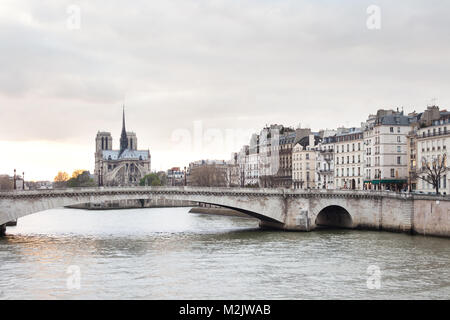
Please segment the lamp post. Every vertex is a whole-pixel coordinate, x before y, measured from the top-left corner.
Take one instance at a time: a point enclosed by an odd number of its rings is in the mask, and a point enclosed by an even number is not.
[[[187,175],[186,166],[184,168],[184,186],[188,185],[187,184],[187,180],[185,179],[187,179]]]
[[[14,179],[13,177],[14,185],[14,190],[18,189],[17,188],[16,183],[16,169],[14,169]]]
[[[23,181],[22,190],[25,190],[25,185],[24,172],[22,174]]]

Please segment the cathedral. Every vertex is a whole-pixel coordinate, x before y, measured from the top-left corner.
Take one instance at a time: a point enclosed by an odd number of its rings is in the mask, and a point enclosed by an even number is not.
[[[94,174],[96,183],[100,186],[130,186],[139,185],[140,179],[151,172],[151,158],[149,150],[137,150],[137,135],[133,132],[127,132],[125,128],[125,113],[123,108],[123,115],[122,130],[120,140],[120,150],[112,150],[112,137],[110,132],[98,132],[96,137],[95,168]]]

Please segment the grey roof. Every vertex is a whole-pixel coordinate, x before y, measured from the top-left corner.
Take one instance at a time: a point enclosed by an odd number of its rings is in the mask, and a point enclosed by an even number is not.
[[[377,119],[377,124],[388,125],[395,125],[408,126],[413,118],[413,117],[401,115],[386,115]]]
[[[347,130],[340,132],[338,132],[335,136],[337,137],[350,135],[355,134],[359,134],[363,132],[360,127],[355,127],[351,128],[348,128]]]
[[[293,143],[295,142],[296,134],[295,132],[290,132],[280,135],[279,139],[279,143],[282,144]]]
[[[120,154],[120,150],[103,150],[102,155],[104,160],[140,160],[140,156],[142,160],[148,160],[149,158],[149,153],[148,151],[138,150],[134,150],[126,149]]]

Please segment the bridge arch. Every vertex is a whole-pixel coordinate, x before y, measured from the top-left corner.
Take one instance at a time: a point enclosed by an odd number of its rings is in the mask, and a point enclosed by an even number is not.
[[[315,219],[315,224],[317,228],[353,228],[353,220],[351,215],[344,207],[337,205],[328,205],[320,210]]]
[[[215,188],[165,187],[102,187],[95,188],[48,190],[24,191],[0,193],[0,225],[27,215],[50,209],[89,202],[93,203],[106,201],[127,200],[184,200],[207,203],[236,210],[256,218],[281,225],[284,221],[283,213],[267,205],[266,197],[272,198],[271,203],[277,208],[281,207],[283,200],[275,191],[273,195],[262,194],[253,190],[238,190]]]

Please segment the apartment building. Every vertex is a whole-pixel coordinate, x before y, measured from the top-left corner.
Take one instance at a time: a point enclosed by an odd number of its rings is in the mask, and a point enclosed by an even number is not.
[[[344,129],[341,128],[335,137],[334,169],[334,185],[335,189],[356,189],[363,190],[364,150],[364,144],[363,133],[361,128],[352,127],[354,128]]]
[[[448,148],[450,141],[450,112],[444,110],[438,113],[438,119],[432,120],[430,126],[423,122],[417,131],[416,140],[417,166],[416,171],[419,176],[424,177],[426,174],[421,170],[425,163],[431,163],[436,160],[439,162],[444,157],[448,157]],[[438,188],[440,193],[445,194],[450,194],[450,176],[446,171],[441,175]],[[422,179],[418,178],[416,182],[416,188],[418,191],[429,192],[435,192],[434,186]],[[436,112],[436,107],[429,107],[427,111],[429,110],[434,113],[435,118],[437,117]],[[444,162],[446,168],[448,164]]]
[[[410,125],[418,119],[413,116],[407,116],[398,110],[378,110],[377,115],[370,115],[367,121],[364,125],[364,143],[365,171],[364,188],[378,190],[406,190],[409,176],[408,167],[407,149],[408,145],[407,141],[408,135],[411,129]]]
[[[333,131],[324,133],[322,140],[317,146],[316,151],[316,172],[315,177],[317,188],[322,189],[334,189],[334,156],[335,142],[337,131],[333,129]]]
[[[292,188],[297,189],[310,189],[318,187],[316,177],[317,151],[316,146],[323,140],[317,135],[311,134],[302,138],[295,143],[292,152],[292,159],[293,163],[292,170]]]

